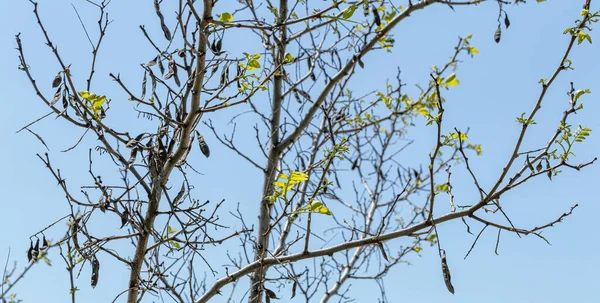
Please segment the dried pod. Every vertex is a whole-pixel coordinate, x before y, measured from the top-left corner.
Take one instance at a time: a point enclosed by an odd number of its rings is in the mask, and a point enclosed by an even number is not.
[[[61,98],[62,88],[63,87],[58,87],[58,88],[55,93],[52,100],[51,99],[50,106],[52,106]]]
[[[379,27],[381,25],[381,21],[377,8],[376,9],[373,5],[372,10],[374,17],[374,22],[377,27]]]
[[[172,203],[175,207],[176,206],[178,205],[180,201],[183,197],[185,193],[185,183],[182,183],[181,189],[180,190],[177,195],[176,195],[172,201]]]
[[[125,208],[121,216],[121,229],[127,224],[129,215],[129,212],[128,208]]]
[[[536,167],[537,172],[541,171],[543,168],[541,161],[539,162],[538,163]]]
[[[62,82],[62,78],[60,72],[55,76],[54,80],[53,78],[52,87],[54,88],[58,87],[61,83]]]
[[[221,53],[222,45],[222,40],[224,39],[220,38],[216,43],[216,49],[217,53]]]
[[[145,97],[146,92],[147,76],[147,72],[144,72],[144,75],[142,83],[142,90],[140,99],[143,100]]]
[[[98,260],[94,254],[92,257],[91,264],[92,266],[91,283],[92,288],[95,288],[97,285],[99,277],[99,271],[100,265]]]
[[[292,288],[292,293],[290,299],[294,298],[295,294],[296,296],[297,280],[294,280],[294,282]]]
[[[49,247],[49,240],[48,242],[45,236],[46,235],[43,235],[42,245],[41,250],[44,250]]]
[[[27,256],[29,263],[33,258],[33,244],[31,240],[30,241],[30,248],[28,249]]]
[[[203,137],[197,130],[196,133],[196,134],[201,152],[208,158],[210,155],[210,150]]]
[[[526,161],[526,163],[529,169],[533,172],[534,172],[534,168],[530,161],[529,156],[527,156]]]
[[[445,283],[450,293],[454,294],[454,288],[451,282],[451,278],[450,271],[447,264],[446,259],[446,254],[444,249],[440,252],[442,253],[441,260],[442,270]]]
[[[160,57],[160,53],[159,55],[150,61],[145,64],[145,67],[151,67],[155,65],[156,65],[156,64]]]
[[[36,261],[39,255],[39,242],[40,242],[39,238],[38,238],[34,247],[30,247],[31,251],[31,259],[34,261]]]
[[[63,92],[62,99],[62,103],[63,109],[67,109],[69,103],[68,103],[66,91],[65,92],[64,94]]]
[[[510,21],[506,13],[505,14],[504,23],[506,28],[508,28],[510,25]]]
[[[182,58],[185,57],[185,50],[183,49],[178,49],[177,52],[178,56]]]
[[[164,17],[161,11],[160,10],[159,2],[158,0],[154,0],[154,5],[156,13],[160,20],[161,26],[161,30],[162,28],[165,38],[165,39],[170,41],[172,38],[170,31],[166,25],[164,21]]]
[[[226,64],[223,69],[221,73],[220,80],[220,87],[224,86],[229,80],[229,64]]]
[[[274,291],[271,290],[267,288],[265,288],[266,298],[266,302],[269,303],[270,301],[270,299],[279,299]]]
[[[163,75],[165,71],[165,69],[161,59],[160,58],[160,54],[157,62],[162,76]]]
[[[494,34],[494,39],[496,43],[499,43],[501,38],[501,28],[499,24]]]
[[[354,170],[360,166],[360,161],[361,163],[360,157],[358,157],[353,161],[352,165],[351,170]]]
[[[387,253],[386,255],[385,249],[382,243],[380,242],[378,242],[377,245],[379,248],[384,259],[384,260],[389,261],[388,258]]]

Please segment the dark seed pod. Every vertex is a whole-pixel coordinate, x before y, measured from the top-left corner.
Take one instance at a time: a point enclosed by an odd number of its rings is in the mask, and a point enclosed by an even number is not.
[[[48,249],[49,243],[45,237],[45,235],[43,235],[42,245],[41,250],[45,250],[47,247]]]
[[[55,93],[52,100],[51,99],[50,106],[52,106],[61,98],[62,88],[63,87],[58,87],[58,88]]]
[[[295,279],[292,287],[292,293],[290,299],[294,298],[295,294],[296,295],[297,282]]]
[[[543,168],[541,161],[539,163],[538,161],[538,165],[537,163],[536,169],[538,172],[542,170]]]
[[[499,43],[501,38],[501,28],[499,24],[494,34],[494,39],[496,43]]]
[[[92,288],[95,288],[97,285],[99,277],[99,271],[100,265],[98,260],[94,254],[92,257],[91,264],[92,266],[91,283]]]
[[[526,163],[529,169],[533,172],[535,171],[534,168],[529,159],[529,155],[526,159]]]
[[[351,170],[354,170],[360,166],[360,157],[357,157],[352,164]]]
[[[146,92],[147,76],[147,72],[144,72],[144,75],[142,83],[142,90],[140,99],[143,100],[145,97]]]
[[[38,238],[34,247],[33,248],[31,253],[32,257],[33,260],[36,261],[39,255],[39,242],[40,242],[39,238]]]
[[[178,56],[182,58],[185,57],[185,51],[184,49],[181,49],[177,50],[177,52]]]
[[[222,38],[221,38],[216,42],[215,49],[217,53],[220,53],[222,48]]]
[[[293,89],[293,95],[296,101],[300,104],[302,103],[302,101],[299,96],[298,90],[297,89]]]
[[[271,290],[267,288],[265,288],[266,298],[271,299],[279,299],[274,291]]]
[[[160,55],[156,55],[158,56],[156,57],[150,61],[145,64],[145,67],[151,67],[155,65],[156,65],[156,64],[160,57]]]
[[[381,25],[381,21],[377,8],[376,9],[373,5],[372,10],[374,17],[374,22],[377,27],[379,27]]]
[[[63,109],[65,109],[66,110],[68,106],[67,94],[63,93],[62,98],[62,103]]]
[[[126,207],[122,214],[121,219],[121,229],[127,224],[129,215],[129,211]]]
[[[451,282],[451,278],[450,271],[447,264],[446,259],[446,255],[445,250],[442,250],[441,262],[442,266],[442,270],[444,278],[445,283],[450,293],[454,294],[454,288]]]
[[[158,57],[158,61],[157,61],[161,75],[163,75],[165,71],[165,70],[164,66],[160,57],[160,54]]]
[[[508,28],[510,25],[510,21],[506,13],[505,14],[504,23],[506,28]]]
[[[384,260],[388,261],[388,257],[386,253],[382,243],[380,242],[378,242],[377,245],[379,248],[383,258],[384,258]]]
[[[31,240],[30,241],[30,248],[29,248],[27,253],[28,261],[30,262],[33,258],[33,244]]]
[[[208,158],[210,155],[210,150],[203,137],[197,130],[196,133],[196,134],[201,152]]]
[[[226,64],[223,69],[221,73],[220,80],[220,87],[224,86],[229,80],[229,66],[230,65]]]
[[[55,77],[53,80],[52,85],[53,89],[54,88],[58,87],[61,83],[62,82],[62,78],[60,74],[60,71]]]
[[[172,38],[172,36],[169,29],[166,25],[164,21],[164,17],[161,11],[160,10],[159,2],[158,0],[154,0],[154,5],[156,13],[160,20],[161,26],[162,29],[165,37],[165,39],[170,41]]]

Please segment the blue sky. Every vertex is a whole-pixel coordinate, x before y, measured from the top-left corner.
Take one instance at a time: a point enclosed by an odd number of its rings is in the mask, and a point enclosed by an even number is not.
[[[539,79],[549,77],[563,53],[568,37],[562,33],[578,17],[582,1],[550,1],[539,4],[532,0],[525,4],[506,7],[512,26],[503,32],[500,44],[493,42],[493,33],[497,25],[497,5],[489,3],[473,8],[456,7],[456,13],[444,6],[434,6],[414,14],[394,31],[397,43],[391,54],[380,53],[364,58],[367,76],[353,83],[355,90],[380,88],[395,71],[390,65],[400,66],[405,81],[410,85],[427,82],[431,65],[446,62],[459,35],[474,34],[471,43],[480,50],[480,55],[465,59],[457,73],[462,84],[444,94],[447,101],[444,124],[447,130],[470,128],[470,139],[483,145],[483,156],[470,158],[484,188],[490,188],[508,158],[520,127],[514,119],[532,107],[540,90]],[[496,230],[485,231],[471,255],[463,259],[475,237],[466,233],[460,221],[439,225],[441,241],[447,251],[456,293],[453,297],[444,287],[435,249],[425,248],[420,257],[413,254],[409,258],[410,265],[397,265],[386,278],[386,289],[390,302],[599,302],[600,296],[595,290],[600,283],[598,251],[595,228],[600,206],[594,186],[598,186],[599,165],[593,165],[579,172],[566,170],[552,181],[541,177],[503,196],[503,205],[517,227],[530,228],[551,221],[575,204],[579,204],[573,215],[543,233],[552,246],[533,236],[520,238],[503,233],[498,257],[494,253]],[[24,73],[19,70],[14,35],[20,31],[32,71],[39,82],[50,82],[59,67],[44,44],[28,1],[11,1],[11,9],[0,10],[0,87],[3,93],[0,134],[0,157],[3,161],[3,172],[0,176],[0,189],[3,194],[0,203],[0,259],[5,261],[10,247],[12,261],[25,266],[29,236],[69,211],[64,196],[35,153],[45,153],[45,148],[29,133],[14,134],[16,130],[48,112],[35,95]],[[595,131],[599,130],[600,65],[598,45],[586,43],[575,47],[571,57],[575,70],[562,73],[553,86],[526,139],[530,147],[545,143],[566,106],[570,80],[579,88],[591,88],[592,94],[581,99],[586,108],[571,119],[573,125],[581,124],[594,130],[591,137],[575,150],[579,162],[588,161],[599,155],[600,141]],[[119,72],[125,80],[140,81],[139,64],[153,58],[138,28],[140,24],[157,26],[150,0],[141,5],[115,0],[108,9],[112,20],[100,58],[95,85],[116,99],[123,94],[107,74]],[[84,0],[70,1],[40,1],[40,12],[52,38],[84,83],[91,55],[88,43],[70,4],[74,4],[90,26],[94,26],[96,14]],[[34,127],[50,145],[50,157],[73,187],[87,182],[87,153],[85,147],[70,153],[60,152],[73,144],[81,134],[62,121],[49,119]],[[67,302],[69,288],[67,274],[55,250],[51,255],[53,266],[37,265],[14,290],[24,302]],[[89,287],[89,268],[84,268],[77,283],[86,302],[109,302],[127,282],[127,270],[120,265],[104,259],[98,288]],[[211,161],[202,162],[205,173],[198,181],[225,180],[233,173],[256,174],[248,164],[235,158],[209,134],[206,141],[213,142]],[[227,182],[212,183],[201,199],[225,199],[234,206],[239,203],[244,211],[254,213],[260,190],[260,178],[251,178],[237,191],[231,191]],[[417,141],[402,157],[424,163],[434,138],[433,129],[420,120],[409,135]],[[469,204],[476,195],[465,171],[458,168],[453,175],[457,204]],[[374,284],[353,283],[351,290],[359,302],[373,302],[373,296],[378,290]],[[138,130],[145,122],[124,117],[114,123]],[[243,41],[224,41],[224,48],[234,53],[245,51]],[[92,229],[115,225],[114,219],[92,222]],[[214,12],[226,11],[230,0],[220,0]],[[222,258],[222,251],[206,251],[210,258]],[[94,137],[84,139],[84,146],[94,146]],[[117,108],[130,109],[131,105],[124,101]],[[57,231],[51,237],[57,239],[61,233]],[[600,7],[593,2],[592,12]]]

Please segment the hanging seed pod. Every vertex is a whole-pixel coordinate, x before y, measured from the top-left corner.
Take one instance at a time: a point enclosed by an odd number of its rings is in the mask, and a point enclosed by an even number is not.
[[[53,106],[61,97],[62,89],[62,85],[60,88],[59,86],[55,93],[52,100],[51,99],[50,106]]]
[[[300,104],[302,103],[302,101],[299,96],[298,90],[294,88],[292,92],[293,92],[293,95],[296,101]]]
[[[149,70],[149,74],[151,79],[151,86],[152,84],[151,91],[151,96],[154,96],[157,86],[157,83],[156,78],[152,71],[153,70]],[[159,104],[160,106],[160,103]]]
[[[147,73],[145,70],[142,84],[142,90],[140,99],[143,100],[145,97],[146,91],[147,77]]]
[[[92,288],[95,288],[97,285],[99,277],[99,271],[100,265],[98,260],[94,254],[92,257],[91,264],[92,266],[91,283]]]
[[[241,66],[237,65],[236,72],[236,82],[238,90],[242,88],[240,79],[243,77],[243,73],[244,71]]]
[[[499,43],[501,38],[501,28],[499,24],[494,34],[494,39],[496,43]]]
[[[67,92],[66,89],[62,96],[62,103],[63,109],[67,109],[69,103],[68,102],[67,95],[69,95],[65,92]]]
[[[382,243],[380,242],[378,242],[377,245],[379,248],[383,258],[385,259],[383,260],[389,261],[388,258],[387,254],[386,253]]]
[[[543,168],[541,161],[539,162],[538,163],[536,167],[537,172],[541,171]]]
[[[295,279],[292,287],[292,293],[290,299],[294,298],[296,294],[297,282]]]
[[[446,259],[446,255],[445,250],[441,250],[442,255],[441,258],[442,270],[445,283],[450,293],[454,294],[454,288],[451,282],[451,278],[450,271],[447,264]]]
[[[229,80],[229,64],[225,64],[225,65],[221,73],[220,80],[220,87],[226,85]]]
[[[529,156],[527,156],[526,161],[526,163],[528,167],[531,171],[533,173],[535,171],[533,166],[530,161]]]
[[[185,57],[185,53],[186,54],[184,49],[178,49],[177,52],[178,56],[182,58]]]
[[[44,234],[43,237],[41,250],[44,250],[48,248],[49,247],[49,243],[46,238]]]
[[[127,224],[129,215],[129,211],[128,208],[125,208],[121,216],[121,225],[120,229],[121,229]]]
[[[222,39],[223,41],[222,37],[216,42],[215,49],[218,54],[221,54],[222,44]]]
[[[166,25],[164,21],[164,17],[161,11],[160,10],[159,2],[158,0],[154,0],[154,5],[156,13],[160,20],[161,26],[162,29],[165,37],[165,39],[170,41],[172,38],[170,31]]]
[[[158,56],[156,57],[150,61],[145,64],[145,67],[151,67],[155,65],[156,65],[156,64],[160,57],[160,55],[156,55]]]
[[[180,201],[183,197],[185,193],[185,183],[182,183],[181,189],[172,201],[173,206],[177,206],[178,205]]]
[[[32,258],[35,262],[36,261],[39,255],[39,241],[40,243],[39,237],[36,241],[36,243],[32,250]]]
[[[62,82],[62,78],[60,72],[55,76],[54,80],[53,78],[52,87],[54,88],[58,87],[61,83]]]
[[[376,9],[373,5],[372,10],[374,17],[374,22],[377,27],[379,27],[381,25],[381,21],[377,8]]]
[[[352,162],[352,168],[350,169],[354,170],[357,169],[360,165],[360,157],[357,157],[359,158],[355,158],[357,159],[353,161],[355,162]]]
[[[506,13],[505,14],[504,23],[506,28],[509,28],[510,24],[510,21]]]
[[[196,131],[196,135],[198,140],[199,147],[202,153],[208,158],[210,155],[210,150],[203,137],[198,131]]]
[[[165,71],[164,65],[163,64],[159,54],[158,59],[158,61],[157,61],[161,75],[164,75]]]
[[[265,288],[266,297],[266,302],[269,303],[271,299],[279,299],[274,291],[271,290],[267,288]]]
[[[547,175],[550,180],[551,182],[552,180],[552,170],[550,166],[549,161],[546,161],[546,169],[548,170]]]
[[[29,263],[33,258],[33,243],[30,239],[30,248],[28,249],[27,256]]]

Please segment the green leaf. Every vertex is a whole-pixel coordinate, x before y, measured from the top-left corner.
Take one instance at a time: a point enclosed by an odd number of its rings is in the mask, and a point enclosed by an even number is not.
[[[255,70],[261,67],[260,63],[256,60],[250,60],[248,63],[247,69],[250,70]]]
[[[219,17],[220,21],[223,22],[228,23],[233,21],[233,16],[229,13],[227,12],[223,12]]]
[[[459,81],[457,79],[455,74],[453,73],[445,80],[445,84],[448,86],[455,86],[459,84]]]
[[[355,5],[353,5],[344,10],[343,15],[343,19],[347,19],[351,18],[357,8],[357,6]]]
[[[294,58],[290,53],[286,53],[285,56],[285,63],[290,63],[294,62]]]
[[[585,40],[589,40],[587,41],[591,44],[592,43],[591,36],[585,32],[582,31],[578,33],[577,41],[578,39],[578,45],[582,43]]]
[[[87,91],[81,91],[83,92],[78,92],[78,93],[82,98],[87,99],[90,97],[90,93]]]

